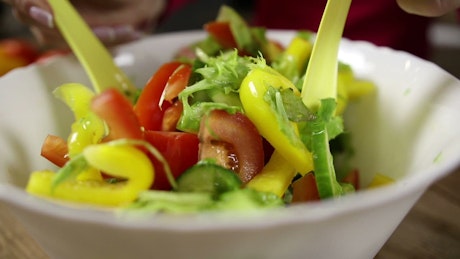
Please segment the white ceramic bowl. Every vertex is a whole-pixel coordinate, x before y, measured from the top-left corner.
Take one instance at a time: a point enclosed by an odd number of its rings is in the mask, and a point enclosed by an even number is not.
[[[158,215],[146,218],[121,217],[116,213],[84,207],[71,207],[31,196],[23,190],[30,172],[37,169],[50,168],[49,163],[39,156],[41,144],[47,133],[67,136],[72,116],[66,107],[52,96],[51,91],[58,85],[68,82],[81,82],[89,85],[89,81],[76,60],[71,57],[63,58],[41,65],[15,70],[0,79],[0,199],[17,217],[52,258],[64,259],[97,258],[265,258],[347,258],[354,259],[374,257],[422,193],[433,183],[453,170],[460,162],[460,82],[437,66],[408,54],[374,46],[368,43],[343,40],[339,58],[352,66],[358,76],[372,80],[378,85],[378,92],[351,105],[346,115],[347,124],[353,133],[357,151],[355,161],[362,173],[362,184],[366,185],[374,173],[379,172],[398,179],[395,184],[373,190],[366,190],[335,200],[289,207],[280,210],[251,214],[201,215],[187,216]],[[170,59],[173,52],[183,45],[204,37],[200,31],[159,35],[116,49],[116,60],[135,81],[141,87],[160,64]],[[284,31],[271,31],[269,35],[287,44],[294,34]]]

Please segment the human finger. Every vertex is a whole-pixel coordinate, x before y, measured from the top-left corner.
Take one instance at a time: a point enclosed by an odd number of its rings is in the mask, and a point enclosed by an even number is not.
[[[431,17],[441,16],[460,7],[460,0],[397,0],[398,5],[404,10],[409,13]]]

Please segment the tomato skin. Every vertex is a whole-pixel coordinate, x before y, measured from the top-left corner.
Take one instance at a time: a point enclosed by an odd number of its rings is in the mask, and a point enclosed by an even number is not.
[[[316,183],[315,177],[313,173],[308,173],[301,178],[292,183],[293,192],[292,194],[293,196],[292,201],[293,203],[298,202],[302,202],[315,201],[320,200],[320,198]]]
[[[214,22],[205,23],[204,28],[223,48],[234,49],[232,48],[237,48],[238,46],[234,37],[231,30],[229,22],[224,22],[212,21]]]
[[[359,170],[357,169],[353,169],[355,170],[351,170],[342,180],[342,182],[352,184],[356,191],[360,189],[360,183]]]
[[[199,136],[201,143],[200,152],[206,152],[204,149],[208,146],[213,145],[213,141],[217,141],[229,144],[234,151],[237,158],[237,169],[235,170],[243,183],[247,183],[258,173],[264,168],[264,153],[263,140],[254,124],[244,114],[240,113],[230,114],[223,110],[213,110],[209,115],[204,117],[201,122]],[[207,157],[200,156],[200,160]]]
[[[6,54],[6,56],[13,57],[21,58],[27,64],[32,63],[39,56],[39,52],[37,47],[31,43],[25,40],[12,38],[13,39],[4,39],[0,41],[0,49],[2,53]]]
[[[31,43],[27,41],[20,39],[13,38],[9,39],[4,39],[0,40],[0,77],[15,68],[25,66],[34,62],[38,55],[38,48]]]
[[[173,73],[182,63],[174,61],[162,65],[152,76],[148,81],[139,97],[137,102],[134,107],[134,111],[138,118],[140,125],[146,130],[160,130],[162,123],[164,111],[172,104],[168,102],[160,103],[162,95],[170,77]]]
[[[185,89],[192,73],[192,66],[189,64],[181,64],[171,75],[168,80],[163,92],[164,100],[169,102],[172,103],[174,99],[178,96],[181,91]]]
[[[91,103],[91,108],[93,112],[106,122],[110,130],[108,139],[128,138],[133,139],[143,139],[143,134],[137,117],[133,110],[132,104],[130,102],[121,92],[114,88],[110,88],[94,97]]]
[[[178,122],[182,114],[183,108],[183,104],[179,101],[177,101],[173,103],[173,105],[168,108],[164,111],[164,115],[163,117],[161,130],[166,131],[176,131],[177,125]]]
[[[144,132],[145,140],[155,147],[164,156],[170,167],[172,174],[176,178],[191,166],[197,163],[198,159],[198,151],[199,141],[196,134],[180,132],[153,131],[149,130]],[[159,190],[170,190],[171,186],[164,171],[163,166],[157,159],[153,158],[152,159],[155,169],[155,180],[151,188]]]
[[[52,135],[48,135],[44,141],[42,145],[41,152],[41,156],[42,156],[54,164],[59,167],[61,167],[65,165],[69,159],[68,154],[68,149],[66,140],[65,140],[58,136]]]

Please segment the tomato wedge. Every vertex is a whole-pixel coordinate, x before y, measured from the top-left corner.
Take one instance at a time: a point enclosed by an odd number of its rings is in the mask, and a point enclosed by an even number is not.
[[[58,136],[52,135],[48,135],[42,145],[41,152],[41,156],[42,156],[54,164],[59,167],[61,167],[65,165],[69,159],[68,154],[68,149],[66,140]]]
[[[222,22],[215,21],[207,23],[204,26],[205,31],[207,31],[211,36],[215,40],[224,48],[232,49],[238,47],[237,43],[232,33],[229,22]]]
[[[108,139],[128,138],[133,139],[143,139],[143,134],[137,117],[133,110],[133,106],[130,102],[121,92],[114,88],[110,88],[99,94],[94,97],[91,104],[91,108],[93,112],[106,122],[110,130]]]
[[[173,175],[176,178],[191,166],[197,163],[198,159],[198,149],[199,141],[196,134],[182,132],[150,131],[144,131],[145,140],[157,148],[160,153],[164,156],[170,167]],[[155,180],[152,189],[163,190],[170,190],[171,186],[164,171],[163,166],[157,159],[153,158],[152,159],[155,169]]]
[[[174,61],[162,65],[152,76],[148,81],[140,95],[134,108],[134,111],[137,116],[141,126],[146,130],[160,130],[161,128],[164,111],[172,104],[170,102],[162,102],[163,92],[167,84],[170,77],[178,67],[183,63]]]
[[[183,108],[183,104],[179,101],[177,101],[173,103],[173,105],[168,108],[164,111],[164,115],[163,117],[161,130],[166,131],[176,131],[177,125],[178,122],[182,114]]]
[[[360,182],[359,171],[356,169],[352,170],[342,179],[342,182],[352,184],[356,191],[360,189],[360,185],[359,180]]]
[[[189,64],[181,64],[171,75],[168,80],[164,89],[163,96],[165,101],[172,103],[174,99],[178,96],[181,91],[185,89],[192,73],[192,66]]]
[[[243,183],[246,183],[262,170],[264,163],[264,148],[262,138],[253,123],[244,114],[240,113],[230,114],[223,110],[213,110],[210,114],[202,119],[200,127],[199,136],[201,142],[200,149],[200,159],[209,158],[217,158],[223,154],[228,153],[228,155],[224,155],[223,159],[231,160],[229,164],[235,164],[231,169],[237,173]],[[225,166],[226,161],[222,161],[221,165]]]
[[[308,173],[301,178],[293,182],[292,185],[293,191],[292,195],[293,195],[292,201],[293,203],[297,202],[301,202],[316,201],[320,199],[319,193],[317,187],[315,177],[312,173]]]

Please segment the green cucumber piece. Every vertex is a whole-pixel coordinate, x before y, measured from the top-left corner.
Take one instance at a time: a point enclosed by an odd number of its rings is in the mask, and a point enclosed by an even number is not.
[[[237,174],[232,171],[212,162],[205,162],[201,162],[193,166],[184,172],[177,180],[177,186],[176,191],[181,192],[205,192],[218,195],[222,193],[234,190],[241,188],[242,183]]]
[[[242,105],[238,94],[233,92],[227,93],[225,93],[223,89],[222,89],[215,88],[207,90],[210,97],[213,102],[226,104],[230,106],[236,106],[241,107]]]

